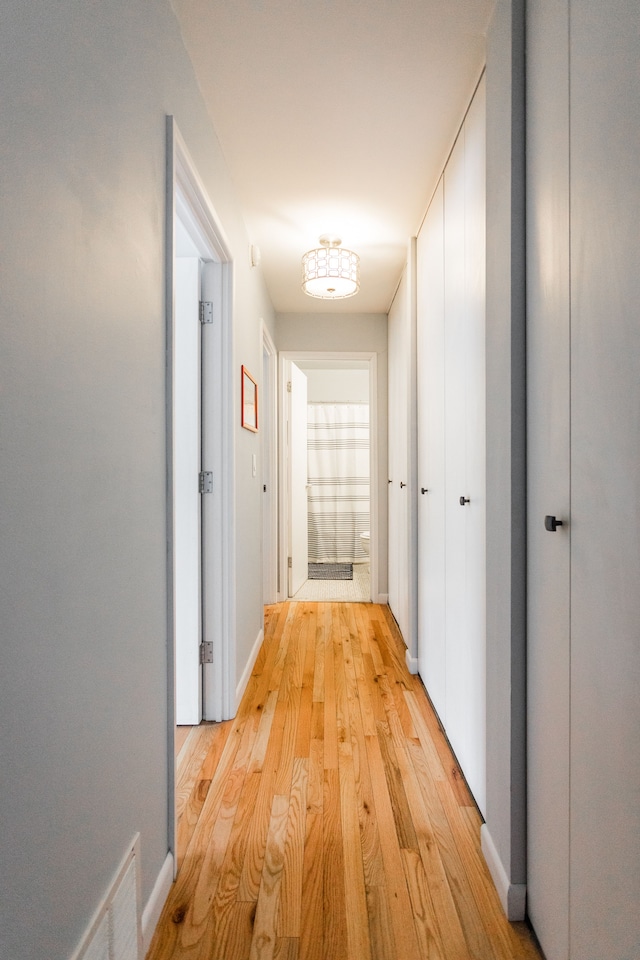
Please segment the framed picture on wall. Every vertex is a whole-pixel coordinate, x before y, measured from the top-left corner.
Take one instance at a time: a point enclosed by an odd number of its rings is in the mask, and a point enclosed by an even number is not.
[[[241,424],[244,428],[254,432],[258,432],[258,397],[257,384],[255,380],[243,365],[241,369],[242,388],[241,405]]]

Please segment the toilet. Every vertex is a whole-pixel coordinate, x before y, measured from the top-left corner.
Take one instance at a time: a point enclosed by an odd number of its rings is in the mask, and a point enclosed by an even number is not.
[[[361,533],[360,537],[363,550],[368,558],[370,551],[370,531],[365,531]]]

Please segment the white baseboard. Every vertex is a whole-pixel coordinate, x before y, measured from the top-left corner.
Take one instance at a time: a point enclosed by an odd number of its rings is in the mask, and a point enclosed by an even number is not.
[[[240,680],[236,689],[236,710],[238,709],[259,652],[264,639],[264,634],[262,628],[259,632]]]
[[[388,605],[388,595],[387,593],[381,594],[383,593],[379,594],[374,602],[380,604],[384,605]]]
[[[169,851],[159,873],[148,901],[142,913],[142,933],[144,956],[146,956],[161,913],[174,880],[174,855]]]
[[[482,852],[497,890],[505,915],[509,921],[521,921],[525,919],[526,907],[526,884],[511,884],[509,879],[492,839],[487,825],[483,824],[481,828],[481,844]]]
[[[407,668],[410,674],[414,675],[418,675],[418,659],[411,656],[408,647],[405,653],[405,660]]]

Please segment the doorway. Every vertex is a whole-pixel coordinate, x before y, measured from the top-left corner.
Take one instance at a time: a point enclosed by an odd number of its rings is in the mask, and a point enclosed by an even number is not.
[[[176,725],[198,725],[202,718],[203,672],[200,656],[202,637],[202,523],[201,498],[198,485],[194,481],[202,469],[202,393],[200,304],[202,300],[201,281],[207,252],[178,215],[175,226],[174,281],[173,379],[173,515]]]
[[[234,639],[235,577],[233,522],[233,416],[231,400],[232,366],[232,263],[226,238],[172,117],[167,117],[166,308],[167,536],[167,606],[169,642],[168,671],[168,736],[171,849],[175,852],[175,745],[176,723],[195,725],[203,719],[217,721],[231,718],[235,712]]]
[[[375,549],[376,506],[375,383],[375,354],[344,354],[288,353],[281,356],[282,405],[281,510],[281,544],[285,545],[281,565],[281,596],[298,600],[333,600],[339,602],[369,602],[372,597],[377,555]]]
[[[278,557],[277,548],[278,532],[277,431],[277,351],[272,338],[265,324],[261,320],[262,356],[262,384],[260,405],[261,411],[261,432],[263,504],[263,604],[272,604],[278,601]]]

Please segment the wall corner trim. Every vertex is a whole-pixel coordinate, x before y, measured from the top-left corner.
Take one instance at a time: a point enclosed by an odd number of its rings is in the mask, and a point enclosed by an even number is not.
[[[142,933],[144,956],[148,952],[159,918],[174,880],[174,855],[169,851],[161,868],[148,901],[142,913]]]
[[[481,829],[481,846],[483,855],[498,893],[505,915],[510,922],[525,920],[526,904],[526,884],[510,884],[507,874],[499,856],[488,828],[487,824],[482,824]]]
[[[257,636],[241,678],[236,687],[236,712],[246,688],[254,665],[264,639],[264,633],[262,628]]]
[[[407,648],[405,652],[405,660],[407,668],[410,674],[414,675],[418,675],[418,659],[411,656],[409,649]]]

